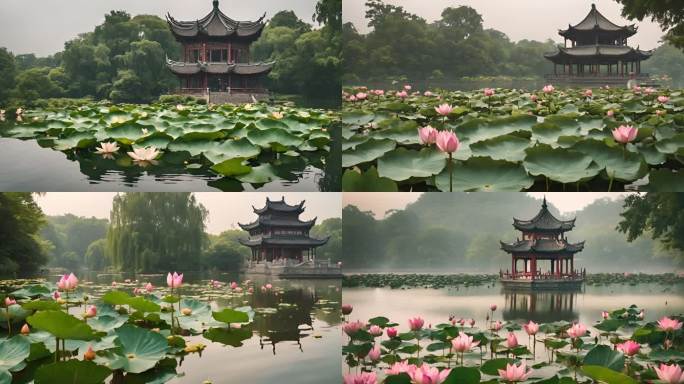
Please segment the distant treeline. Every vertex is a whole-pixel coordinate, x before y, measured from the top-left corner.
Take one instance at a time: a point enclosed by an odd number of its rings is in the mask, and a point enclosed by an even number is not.
[[[165,66],[165,58],[179,59],[181,50],[164,19],[151,15],[138,15],[133,17],[124,11],[111,11],[95,29],[65,43],[64,50],[48,57],[37,57],[33,54],[14,55],[5,48],[0,48],[0,106],[23,106],[40,105],[43,100],[53,98],[87,98],[117,102],[150,102],[178,86],[178,80]],[[320,97],[339,97],[341,21],[336,10],[338,5],[341,13],[341,0],[320,0],[312,20],[323,27],[317,29],[300,19],[291,11],[282,11],[275,14],[263,32],[263,37],[254,46],[256,60],[278,60],[269,79],[269,85],[274,92]]]
[[[474,9],[468,6],[450,7],[444,9],[439,20],[429,23],[424,19],[408,12],[402,7],[385,3],[381,0],[367,0],[366,5],[366,18],[371,29],[367,34],[360,34],[352,23],[344,23],[343,28],[343,66],[344,72],[343,81],[345,85],[362,85],[366,83],[382,83],[389,84],[393,82],[426,83],[436,86],[442,84],[446,86],[462,80],[469,81],[483,77],[496,77],[517,79],[540,78],[553,71],[553,64],[545,59],[543,53],[555,51],[555,44],[551,39],[543,42],[531,40],[511,41],[507,35],[495,29],[483,29],[482,16]],[[673,78],[673,85],[684,86],[684,53],[671,45],[662,45],[655,52],[652,58],[644,62],[642,71],[658,75],[667,75]],[[491,86],[497,79],[482,79],[489,82],[481,86]]]
[[[110,219],[86,218],[69,214],[58,216],[45,216],[29,193],[0,193],[0,234],[0,277],[32,275],[45,267],[63,268],[74,271],[85,269],[100,271],[144,272],[149,273],[171,270],[188,271],[214,270],[227,271],[237,271],[248,259],[251,250],[239,243],[237,239],[247,237],[246,232],[238,229],[227,230],[218,235],[205,233],[206,209],[189,193],[131,193],[116,195]],[[317,254],[319,258],[340,261],[342,224],[338,217],[321,222],[311,230],[312,236],[331,236],[327,244],[319,248]]]
[[[530,219],[540,210],[541,202],[523,193],[494,194],[476,193],[452,195],[426,193],[405,209],[393,211],[383,219],[377,220],[371,212],[364,212],[351,205],[343,208],[343,262],[347,269],[371,269],[427,271],[496,272],[510,267],[510,256],[501,250],[499,241],[513,242],[521,235],[512,226],[513,218]],[[582,210],[571,214],[577,217],[577,227],[566,235],[571,242],[586,241],[585,250],[577,255],[576,265],[591,272],[644,272],[671,271],[674,266],[682,266],[684,259],[681,250],[666,250],[660,242],[644,237],[628,242],[625,234],[618,232],[615,228],[622,219],[623,202],[603,199],[594,202]],[[551,211],[560,218],[558,210],[550,204]]]

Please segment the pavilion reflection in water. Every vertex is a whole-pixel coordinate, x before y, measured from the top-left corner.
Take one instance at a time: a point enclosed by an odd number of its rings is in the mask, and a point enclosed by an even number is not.
[[[582,292],[576,291],[530,291],[526,292],[514,290],[503,290],[502,293],[505,298],[505,307],[503,310],[503,319],[506,321],[526,321],[531,320],[540,323],[544,323],[560,321],[564,320],[570,322],[575,321],[579,319],[579,314],[575,309],[578,296]]]

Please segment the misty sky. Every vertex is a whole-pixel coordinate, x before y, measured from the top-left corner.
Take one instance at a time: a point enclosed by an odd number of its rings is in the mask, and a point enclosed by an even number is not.
[[[372,211],[378,219],[384,218],[387,211],[394,209],[403,209],[409,204],[414,202],[420,197],[421,193],[343,193],[343,206],[354,205],[363,211]],[[527,194],[541,200],[545,195],[547,200],[560,210],[563,213],[573,212],[582,209],[596,200],[601,198],[608,197],[612,199],[616,199],[629,193],[561,193],[557,192],[555,193],[529,193]],[[496,198],[505,199],[508,193],[491,193],[492,199]],[[453,198],[458,198],[458,194],[453,194]],[[450,194],[442,194],[446,197]]]
[[[252,204],[257,208],[263,208],[267,196],[272,200],[280,200],[284,195],[286,201],[290,204],[298,203],[302,200],[306,200],[304,213],[301,218],[307,220],[317,216],[319,224],[326,219],[341,216],[341,197],[339,193],[262,193],[258,192],[250,193],[236,193],[207,192],[195,194],[199,202],[209,210],[209,218],[207,224],[207,232],[216,234],[234,227],[238,229],[237,222],[246,223],[254,221],[257,216],[253,213]],[[112,203],[112,199],[117,193],[94,192],[90,193],[62,193],[50,192],[42,196],[36,196],[37,203],[46,215],[59,215],[69,213],[79,216],[103,218],[109,219]]]
[[[558,29],[565,29],[570,24],[577,24],[588,14],[592,3],[596,3],[597,7],[601,13],[613,22],[620,25],[637,24],[639,31],[636,35],[628,40],[629,44],[642,49],[655,49],[663,33],[657,24],[647,19],[641,22],[626,20],[620,16],[622,6],[613,0],[451,0],[385,0],[386,3],[403,6],[406,10],[423,18],[430,22],[441,18],[441,12],[447,7],[469,6],[477,10],[483,17],[484,28],[492,28],[502,31],[513,41],[524,39],[543,41],[549,38],[562,44],[563,40],[557,33]],[[365,0],[343,0],[343,17],[345,22],[350,21],[361,31],[366,32],[368,28],[365,18]]]
[[[82,33],[91,31],[104,21],[104,15],[112,10],[124,10],[133,15],[142,14],[151,14],[163,17],[168,11],[175,18],[181,20],[196,20],[206,15],[212,8],[212,0],[0,0],[0,47],[6,47],[15,54],[28,53],[35,53],[41,57],[63,50],[64,43]],[[230,17],[239,20],[256,20],[266,11],[268,19],[280,10],[292,10],[303,20],[310,23],[317,0],[221,0],[220,5],[221,10]]]

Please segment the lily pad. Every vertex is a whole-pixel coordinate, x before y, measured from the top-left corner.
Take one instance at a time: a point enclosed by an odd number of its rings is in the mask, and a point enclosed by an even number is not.
[[[530,187],[534,183],[534,179],[528,175],[524,168],[519,164],[498,160],[494,160],[488,157],[476,157],[468,159],[464,162],[454,162],[453,173],[453,191],[478,191],[482,192],[501,191],[519,191]],[[438,189],[442,191],[449,191],[449,167],[446,167],[444,171],[435,177],[435,183]]]
[[[34,379],[35,384],[50,384],[54,383],[77,384],[96,384],[103,383],[107,377],[111,375],[111,370],[106,367],[100,366],[91,361],[69,360],[68,361],[52,363],[40,367],[36,372]]]
[[[114,331],[118,337],[121,348],[120,352],[124,358],[122,368],[127,372],[136,373],[140,373],[152,368],[162,359],[165,357],[168,350],[168,345],[165,337],[156,332],[149,331],[145,329],[127,324]]]
[[[429,177],[438,173],[443,170],[446,164],[446,160],[445,155],[437,150],[430,148],[426,148],[419,151],[409,150],[402,147],[387,153],[378,160],[378,173],[380,177],[385,177],[397,181],[402,181],[414,177]]]
[[[524,150],[530,145],[530,140],[512,135],[503,135],[490,139],[481,141],[470,145],[470,149],[474,156],[489,157],[495,160],[503,160],[515,162],[522,161],[525,156]]]
[[[561,148],[553,148],[542,144],[526,150],[526,156],[523,162],[525,169],[531,174],[535,176],[545,176],[552,180],[562,183],[570,183],[580,181],[594,177],[599,173],[602,168],[596,165],[590,156],[584,154],[578,151]]]
[[[87,341],[92,340],[98,337],[91,327],[76,318],[61,311],[50,310],[46,311],[40,311],[35,314],[28,317],[27,322],[32,327],[49,332],[54,336],[61,339],[66,339]]]
[[[347,150],[342,153],[342,163],[343,167],[349,167],[374,160],[392,150],[396,148],[396,142],[389,139],[383,139],[379,140],[375,139],[369,139],[369,140],[356,146],[354,149]]]
[[[388,178],[382,178],[378,176],[378,173],[375,167],[371,167],[365,172],[358,172],[354,170],[346,170],[342,177],[342,190],[346,192],[396,192],[398,189],[396,182]]]

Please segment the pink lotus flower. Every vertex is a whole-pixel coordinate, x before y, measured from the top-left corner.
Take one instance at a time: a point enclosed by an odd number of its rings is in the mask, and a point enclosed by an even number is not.
[[[659,100],[657,101],[663,104],[667,103],[669,101],[669,97],[662,95],[663,96],[659,96],[657,100]]]
[[[501,330],[503,326],[503,324],[502,322],[497,320],[497,321],[492,324],[492,329],[497,332]]]
[[[492,304],[490,305],[490,309],[492,312],[496,311],[497,307],[497,305],[496,304]]]
[[[102,143],[101,143],[100,147],[96,149],[96,153],[98,154],[105,155],[110,155],[117,152],[120,148],[116,142],[109,143],[111,142],[104,142]]]
[[[393,328],[389,328],[386,330],[388,338],[393,338],[397,336],[397,329]]]
[[[345,374],[343,378],[343,384],[377,384],[377,378],[375,372],[362,372],[360,373],[353,373]]]
[[[350,95],[352,96],[349,96],[348,100],[352,102],[355,102],[357,100],[355,95]]]
[[[407,97],[408,97],[408,93],[405,91],[400,91],[402,92],[398,92],[397,91],[396,96],[403,99]]]
[[[545,86],[544,86],[542,90],[543,92],[548,94],[554,92],[555,89],[552,84],[551,86],[550,84]]]
[[[440,115],[445,116],[447,116],[453,111],[454,107],[450,105],[445,103],[443,104],[442,104],[437,107],[435,107],[435,111]]]
[[[404,85],[404,90],[408,91],[412,90],[412,86],[410,85]]]
[[[484,91],[484,95],[488,97],[490,97],[494,95],[495,94],[495,90],[491,88],[485,88]]]
[[[451,153],[456,152],[459,147],[459,141],[456,135],[453,131],[449,130],[450,131],[441,131],[437,133],[436,144],[439,150],[446,153]]]
[[[635,86],[634,88],[633,86],[633,91],[635,94],[639,94],[641,92],[642,88],[639,86]]]
[[[441,371],[435,367],[431,367],[427,364],[425,362],[422,366],[418,367],[414,370],[408,372],[413,384],[439,384],[445,381],[452,369],[445,369]]]
[[[675,363],[670,365],[668,365],[661,363],[659,367],[655,367],[655,370],[659,379],[665,383],[671,384],[675,384],[684,382],[684,377],[682,369],[679,365]]]
[[[533,94],[533,95],[530,96],[531,101],[536,102],[537,102],[538,98],[538,96]]]
[[[374,93],[376,96],[383,96],[385,93],[385,91],[383,90],[375,90]]]
[[[428,97],[432,97],[434,94],[430,91],[425,91],[424,94],[424,96]]]
[[[614,112],[613,110],[609,110],[606,112],[606,116],[610,118],[612,118],[614,116]]]
[[[527,380],[532,371],[527,369],[526,363],[523,361],[518,367],[514,364],[507,364],[505,370],[502,369],[498,370],[499,376],[505,381],[510,383],[515,382],[519,382]]]
[[[171,288],[180,288],[182,285],[183,278],[183,274],[178,274],[175,272],[172,274],[169,272],[167,276],[167,285]]]
[[[416,367],[415,366],[410,364],[406,361],[400,361],[402,362],[397,362],[392,365],[389,369],[385,370],[386,375],[398,375],[402,373],[407,373],[413,371],[415,371]]]
[[[593,95],[593,91],[590,89],[586,89],[584,92],[584,96],[587,97],[592,97]]]
[[[238,287],[233,290],[237,293],[239,293],[243,292],[243,288],[242,287]]]
[[[506,342],[507,348],[511,349],[517,347],[519,344],[516,336],[513,332],[509,332],[507,336]]]
[[[239,285],[235,282],[231,282],[230,287],[232,289],[236,289],[238,286]]]
[[[254,288],[253,287],[249,287],[248,289],[248,293],[252,294],[254,292]]]
[[[64,275],[60,277],[60,279],[57,284],[58,289],[68,291],[76,289],[77,286],[79,281],[77,277],[72,273],[68,274],[70,275]]]
[[[12,299],[9,297],[5,297],[5,306],[8,307],[16,304],[16,300]]]
[[[148,282],[145,287],[145,289],[148,293],[152,293],[154,289],[153,285],[152,284]]]
[[[459,336],[451,340],[451,343],[454,350],[458,352],[464,352],[469,351],[473,348],[479,345],[480,341],[473,341],[473,337],[468,335],[463,332],[459,332]]]
[[[610,316],[609,312],[605,311],[602,311],[601,315],[603,319],[608,319]]]
[[[152,162],[156,160],[156,158],[162,153],[153,147],[147,147],[145,148],[134,148],[132,152],[126,152],[135,162]]]
[[[649,95],[655,93],[656,91],[655,89],[651,87],[646,87],[648,88],[643,89],[643,93],[647,95]]]
[[[57,291],[53,292],[52,296],[54,300],[59,300],[61,298],[61,294]]]
[[[380,336],[383,334],[383,330],[377,325],[372,325],[369,329],[369,333],[374,336]]]
[[[528,323],[523,326],[523,327],[525,331],[529,336],[536,335],[536,334],[539,330],[539,324],[536,323],[530,320]]]
[[[665,115],[666,112],[662,110],[656,110],[656,115],[659,116]]]
[[[365,328],[365,324],[360,321],[357,321],[353,322],[348,322],[343,325],[343,331],[349,336],[351,336],[356,333],[360,330],[364,328]]]
[[[617,349],[621,351],[626,355],[631,357],[639,352],[640,347],[639,343],[637,343],[631,340],[629,340],[625,342],[617,345]]]
[[[430,126],[425,126],[427,127],[419,128],[418,131],[420,140],[422,144],[427,145],[433,144],[436,142],[437,134],[438,136],[438,131],[434,128]]]
[[[622,125],[612,131],[613,137],[617,142],[625,144],[631,142],[637,137],[638,129],[634,127],[625,125]]]
[[[658,328],[666,332],[670,332],[678,330],[682,328],[682,322],[679,321],[675,319],[671,319],[667,317],[664,317],[659,320],[658,321]]]
[[[21,334],[24,335],[28,335],[30,333],[30,329],[28,325],[28,324],[25,323],[22,327],[20,331]]]
[[[86,319],[87,318],[91,318],[96,316],[97,314],[97,308],[94,306],[89,306],[85,314]]]
[[[344,315],[348,315],[351,314],[353,310],[353,306],[349,304],[343,304],[341,307],[343,316]]]
[[[409,324],[409,328],[413,331],[417,331],[421,330],[424,324],[424,320],[420,317],[416,317],[408,320]]]
[[[267,290],[271,290],[273,287],[274,286],[270,283],[267,283],[265,286],[265,287]]]
[[[584,325],[580,323],[574,323],[567,331],[567,333],[570,337],[574,339],[579,338],[585,335],[587,331],[587,327]]]
[[[367,93],[366,93],[361,92],[356,94],[356,99],[360,101],[362,100],[366,100],[368,96]]]
[[[374,362],[379,360],[381,356],[381,350],[379,346],[377,345],[376,345],[369,351],[368,356],[372,362],[373,360]]]

